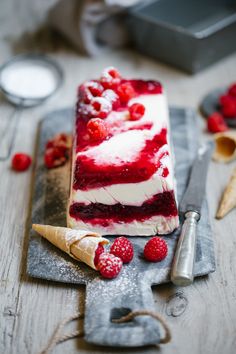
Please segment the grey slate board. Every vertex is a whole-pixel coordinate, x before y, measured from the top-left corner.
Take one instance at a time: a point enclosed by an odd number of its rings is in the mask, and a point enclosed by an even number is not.
[[[147,237],[131,237],[135,250],[135,258],[129,265],[125,265],[119,277],[113,280],[104,280],[99,277],[98,273],[82,263],[78,263],[62,252],[31,230],[29,243],[27,267],[27,271],[30,276],[44,279],[77,284],[86,284],[85,338],[88,342],[100,345],[117,346],[141,346],[149,344],[157,344],[160,340],[160,331],[159,324],[154,320],[146,316],[137,318],[133,321],[125,324],[115,324],[111,322],[111,318],[119,317],[123,314],[136,309],[143,309],[154,310],[154,303],[151,290],[151,286],[169,281],[169,273],[174,251],[179,234],[179,230],[165,237],[169,250],[168,255],[164,261],[159,263],[150,263],[145,261],[142,256],[143,245],[147,242]],[[68,132],[72,131],[73,110],[66,109],[49,113],[40,124],[38,148],[36,159],[37,163],[35,173],[35,184],[32,205],[32,223],[38,223],[64,226],[66,222],[65,213],[69,189],[69,164],[63,167],[52,170],[46,170],[43,163],[44,148],[46,141],[59,132]],[[171,137],[174,148],[175,158],[175,171],[177,182],[178,200],[180,200],[185,190],[191,165],[196,153],[198,142],[198,130],[195,115],[192,109],[170,108]],[[197,253],[195,267],[195,276],[205,275],[215,270],[215,263],[212,238],[207,203],[205,199],[202,208],[202,217],[198,226]]]

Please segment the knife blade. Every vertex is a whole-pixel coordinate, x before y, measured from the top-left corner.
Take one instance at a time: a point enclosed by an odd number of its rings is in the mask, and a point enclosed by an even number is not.
[[[171,280],[175,285],[184,286],[190,285],[193,281],[193,275],[196,251],[196,238],[197,224],[201,216],[201,207],[205,195],[207,174],[209,164],[215,144],[211,141],[200,146],[192,167],[187,188],[185,192],[179,207],[180,215],[185,218],[181,231],[174,257],[171,273]]]

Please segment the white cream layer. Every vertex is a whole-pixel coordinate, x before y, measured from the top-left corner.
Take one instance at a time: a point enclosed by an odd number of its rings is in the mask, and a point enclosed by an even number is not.
[[[161,235],[168,234],[175,230],[179,225],[179,220],[178,216],[168,217],[158,215],[150,218],[144,221],[133,221],[129,223],[115,223],[111,222],[108,226],[104,227],[100,225],[96,225],[84,222],[80,220],[78,221],[72,218],[69,218],[68,223],[68,227],[76,229],[85,230],[92,230],[99,233],[103,235],[117,235],[115,234],[134,236],[149,236],[158,234]]]

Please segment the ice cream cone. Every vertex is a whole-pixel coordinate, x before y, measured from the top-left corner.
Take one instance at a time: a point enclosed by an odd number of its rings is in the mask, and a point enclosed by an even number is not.
[[[94,262],[95,253],[97,248],[99,244],[104,245],[110,242],[99,234],[88,231],[82,230],[76,230],[64,227],[59,227],[47,225],[33,224],[32,228],[42,236],[57,247],[68,254],[76,260],[81,261],[85,263],[94,269],[96,269]]]
[[[214,135],[215,143],[215,150],[213,155],[213,159],[218,162],[224,162],[226,163],[231,161],[235,159],[236,157],[236,133],[234,132],[224,132],[222,133],[218,133]]]
[[[236,168],[235,168],[229,182],[224,191],[223,196],[220,203],[216,216],[217,219],[221,219],[222,218],[230,211],[236,206]]]

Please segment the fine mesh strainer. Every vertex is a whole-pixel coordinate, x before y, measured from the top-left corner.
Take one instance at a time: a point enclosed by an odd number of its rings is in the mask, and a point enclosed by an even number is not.
[[[8,159],[11,153],[14,143],[20,116],[23,109],[35,106],[42,103],[55,93],[62,83],[63,75],[62,71],[59,65],[51,59],[44,55],[28,54],[15,56],[0,67],[0,88],[6,99],[14,105],[15,109],[0,132],[0,160],[4,160]]]

